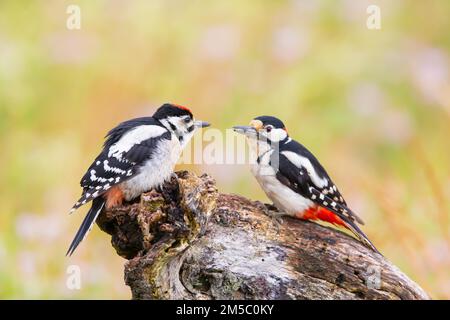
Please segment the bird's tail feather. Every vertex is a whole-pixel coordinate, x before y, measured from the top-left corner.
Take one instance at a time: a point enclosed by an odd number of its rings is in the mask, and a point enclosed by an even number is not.
[[[353,222],[346,219],[345,224],[346,227],[365,245],[374,251],[379,254],[381,254],[378,250],[373,244],[359,227]]]
[[[92,205],[75,236],[65,256],[71,256],[80,243],[83,241],[86,236],[91,229],[98,216],[102,210],[105,204],[105,200],[101,197],[93,199]]]
[[[372,243],[359,227],[357,226],[355,222],[348,217],[344,215],[338,211],[332,211],[326,208],[320,207],[318,208],[311,208],[305,212],[302,212],[302,219],[310,220],[314,220],[318,219],[335,225],[344,227],[348,229],[365,245],[374,251],[381,254]]]

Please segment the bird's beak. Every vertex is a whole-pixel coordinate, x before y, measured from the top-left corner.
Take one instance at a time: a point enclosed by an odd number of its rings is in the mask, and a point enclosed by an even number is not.
[[[255,127],[251,126],[234,126],[233,129],[235,132],[246,135],[247,136],[256,136],[257,131]]]
[[[211,125],[207,122],[201,121],[200,120],[196,120],[194,123],[194,126],[197,128],[201,128],[208,127]]]
[[[245,136],[254,138],[258,137],[258,130],[259,130],[263,127],[263,123],[259,120],[255,119],[251,121],[249,126],[235,126],[234,125],[233,130],[238,133],[246,135]]]

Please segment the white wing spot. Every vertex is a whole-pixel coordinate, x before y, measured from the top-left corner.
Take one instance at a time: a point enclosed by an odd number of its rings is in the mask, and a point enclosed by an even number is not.
[[[108,153],[108,157],[114,157],[118,159],[118,160],[122,160],[122,154],[129,151],[133,146],[140,143],[145,140],[162,135],[162,134],[168,130],[163,127],[155,125],[142,125],[134,128],[130,130],[121,137],[121,139],[110,147]]]

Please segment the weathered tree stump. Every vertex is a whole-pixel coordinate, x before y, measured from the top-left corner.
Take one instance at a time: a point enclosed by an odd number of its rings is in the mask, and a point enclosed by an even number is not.
[[[161,192],[152,191],[142,195],[140,201],[101,214],[97,222],[102,230],[112,235],[112,244],[119,255],[129,260],[125,266],[125,282],[131,289],[133,299],[429,299],[422,289],[382,256],[372,251],[347,234],[318,224],[285,217],[281,225],[274,224],[271,218],[264,214],[264,204],[239,196],[218,193],[213,179],[206,175],[199,177],[189,172],[178,172],[174,178],[162,188]]]

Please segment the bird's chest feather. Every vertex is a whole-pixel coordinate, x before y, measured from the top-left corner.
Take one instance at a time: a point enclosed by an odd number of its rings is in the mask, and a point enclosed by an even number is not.
[[[251,170],[256,179],[266,194],[278,209],[285,211],[288,215],[300,217],[309,209],[315,206],[312,201],[295,192],[280,182],[276,177],[276,171],[272,167],[268,165],[268,161],[265,157],[270,157],[270,153],[269,155],[264,155],[259,164],[252,165]]]
[[[150,159],[144,162],[140,169],[138,174],[129,180],[123,183],[122,188],[125,198],[128,201],[137,197],[142,193],[159,186],[170,178],[174,170],[175,165],[178,160],[182,150],[182,147],[178,139],[174,135],[170,140],[163,142],[157,145]]]

